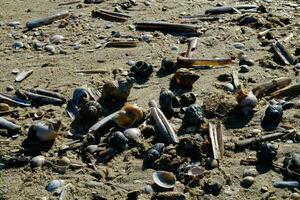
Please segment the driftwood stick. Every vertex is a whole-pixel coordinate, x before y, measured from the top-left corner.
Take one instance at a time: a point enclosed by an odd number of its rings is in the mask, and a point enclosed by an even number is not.
[[[236,148],[239,149],[262,142],[275,140],[291,133],[283,132],[279,132],[281,133],[274,133],[266,135],[259,137],[254,137],[250,138],[240,141],[238,141],[235,145]]]

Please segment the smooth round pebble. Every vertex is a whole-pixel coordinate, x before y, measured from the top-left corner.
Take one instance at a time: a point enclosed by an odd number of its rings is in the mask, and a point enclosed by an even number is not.
[[[46,45],[45,48],[45,50],[53,54],[55,53],[55,46],[53,45]]]
[[[230,92],[234,92],[235,90],[234,85],[230,83],[224,83],[223,85],[223,89],[226,91]]]
[[[105,29],[109,29],[113,27],[113,24],[111,23],[106,23],[104,27]]]
[[[20,25],[20,22],[18,21],[11,21],[13,22],[9,22],[8,25],[8,26],[16,28],[16,27]]]
[[[98,146],[96,145],[88,145],[85,149],[87,152],[92,154],[98,150]]]
[[[64,156],[65,157],[63,157],[59,160],[58,161],[58,165],[63,166],[69,166],[71,163],[70,159]]]
[[[174,46],[171,47],[171,51],[176,52],[180,51],[179,50],[179,47],[174,45]]]
[[[254,177],[250,176],[247,176],[242,179],[240,184],[242,184],[240,185],[246,188],[250,187],[254,182],[255,181]]]
[[[31,159],[30,164],[31,167],[34,168],[41,167],[43,165],[45,161],[45,157],[41,155],[40,155],[38,156],[37,156]]]
[[[243,174],[243,177],[252,176],[252,177],[256,177],[258,174],[257,170],[254,168],[248,168],[250,169],[246,169]]]
[[[132,60],[128,60],[130,61],[127,61],[127,65],[132,66],[133,66],[137,63],[136,62]]]
[[[49,183],[46,188],[48,190],[46,191],[53,192],[57,189],[64,185],[65,181],[64,180],[60,180],[60,179],[58,180],[54,180]]]
[[[295,200],[299,200],[300,198],[300,194],[296,192],[295,192],[291,194],[290,199]]]
[[[125,135],[127,139],[135,141],[136,140],[140,137],[141,133],[140,129],[138,128],[128,128],[130,129],[126,129],[124,132],[124,136]]]
[[[17,50],[24,47],[24,44],[20,41],[14,41],[12,47]]]
[[[146,185],[144,188],[145,193],[149,194],[154,192],[154,191],[151,185]]]
[[[54,35],[50,38],[50,42],[54,44],[56,44],[61,43],[61,42],[64,38],[64,36],[60,35]]]
[[[141,37],[142,40],[146,42],[150,42],[152,40],[153,36],[150,34],[143,34]]]
[[[233,48],[234,47],[237,49],[244,49],[245,47],[245,45],[241,43],[237,42],[233,44]]]
[[[300,70],[300,63],[298,63],[295,65],[295,69]]]

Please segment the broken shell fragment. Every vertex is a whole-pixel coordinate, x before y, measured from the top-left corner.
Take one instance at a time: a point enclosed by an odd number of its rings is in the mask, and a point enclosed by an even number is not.
[[[102,108],[100,104],[98,102],[94,101],[88,101],[81,107],[80,111],[80,115],[84,118],[91,119],[98,119],[102,114]]]
[[[236,98],[239,105],[244,113],[245,114],[247,114],[253,110],[256,106],[258,102],[257,98],[256,97],[252,92],[253,91],[248,92],[242,89],[241,89],[237,91],[237,93]]]
[[[283,109],[281,105],[269,105],[266,110],[261,122],[262,129],[263,128],[267,130],[272,130],[276,129],[281,121],[283,114]]]
[[[130,104],[128,104],[124,106],[120,111],[114,118],[114,122],[119,126],[122,128],[128,128],[130,127],[137,122],[138,122],[142,119],[144,115],[142,109],[140,108],[136,105]]]
[[[31,168],[35,168],[40,167],[44,164],[45,160],[45,157],[41,155],[40,155],[38,156],[37,156],[31,159],[30,164]]]
[[[204,116],[203,111],[200,105],[195,104],[191,104],[193,105],[188,106],[185,112],[184,118],[183,119],[183,123],[187,125],[199,125],[203,123],[204,121]]]
[[[204,174],[204,169],[203,167],[195,166],[196,167],[192,167],[190,170],[189,168],[188,175],[192,177],[194,178],[192,179],[198,180],[202,178]]]
[[[153,173],[153,176],[152,176],[155,183],[156,184],[161,187],[166,189],[170,189],[175,187],[176,183],[176,179],[175,175],[171,172],[163,171],[157,171]]]
[[[182,87],[187,89],[191,89],[193,84],[201,77],[199,75],[185,68],[179,68],[175,73],[174,78],[177,84]]]

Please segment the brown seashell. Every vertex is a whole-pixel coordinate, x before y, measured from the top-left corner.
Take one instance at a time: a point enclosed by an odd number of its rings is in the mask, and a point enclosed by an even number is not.
[[[174,78],[177,84],[182,87],[185,88],[192,88],[192,86],[200,77],[200,76],[193,72],[185,68],[179,68],[175,73]]]
[[[153,179],[155,183],[156,184],[161,187],[167,189],[174,188],[176,184],[176,179],[175,175],[171,172],[163,171],[157,171],[153,173]]]
[[[144,115],[142,110],[136,105],[130,104],[128,104],[124,106],[116,116],[114,119],[115,123],[119,124],[117,125],[123,128],[128,128],[132,126],[135,123],[139,121],[143,118]]]

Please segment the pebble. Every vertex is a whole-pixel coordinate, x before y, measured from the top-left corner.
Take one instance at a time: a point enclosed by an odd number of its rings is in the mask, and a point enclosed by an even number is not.
[[[113,27],[113,24],[111,23],[106,23],[104,27],[105,29],[109,29]]]
[[[45,157],[41,155],[37,156],[33,158],[32,159],[30,162],[31,167],[34,168],[40,167],[44,164],[45,160]]]
[[[254,177],[250,176],[247,176],[243,178],[240,184],[242,184],[240,185],[246,188],[250,187],[254,182],[255,178],[254,180]]]
[[[218,161],[212,158],[208,158],[207,161],[207,166],[211,169],[217,168],[219,164],[218,165]]]
[[[18,21],[13,21],[11,22],[10,22],[7,24],[8,26],[16,28],[16,27],[20,25],[20,22]]]
[[[33,44],[34,48],[38,50],[42,50],[43,46],[43,45],[40,41],[35,39],[33,42]]]
[[[64,156],[65,157],[63,157],[59,160],[58,161],[58,165],[63,166],[69,166],[71,163],[70,159]]]
[[[299,200],[300,198],[300,194],[296,192],[295,192],[291,194],[290,199],[295,200]]]
[[[250,169],[246,169],[243,174],[243,177],[251,176],[252,177],[256,177],[258,174],[257,170],[254,168],[248,168]]]
[[[73,45],[74,50],[79,50],[80,48],[80,44],[81,43],[78,42],[74,43],[74,47]]]
[[[45,48],[45,50],[51,53],[51,54],[55,54],[55,46],[53,45],[46,45]]]
[[[295,66],[296,71],[297,70],[300,70],[300,63],[297,63]]]
[[[237,42],[232,45],[237,49],[244,49],[245,47],[245,45],[241,43]]]
[[[144,0],[144,4],[147,6],[150,6],[151,4],[151,2],[146,0],[145,2]]]
[[[268,192],[268,187],[264,186],[261,188],[261,192],[265,193]]]
[[[176,52],[176,53],[179,52],[179,47],[174,45],[174,46],[171,47],[171,51]]]
[[[250,71],[250,70],[249,66],[245,65],[241,65],[240,68],[239,72],[242,73],[246,73]]]
[[[20,71],[20,70],[16,68],[12,70],[12,74],[16,74],[15,75],[21,72]]]
[[[149,41],[150,43],[153,37],[153,35],[149,34],[143,34],[141,37],[142,40],[149,43]]]
[[[20,41],[14,41],[12,47],[17,50],[24,47],[24,44]]]
[[[130,25],[128,26],[130,30],[134,31],[135,30],[135,26],[134,25]]]
[[[127,63],[127,65],[132,66],[133,66],[137,63],[136,62],[132,60],[128,60]]]
[[[230,83],[224,83],[223,85],[223,89],[226,91],[230,92],[234,92],[235,90],[234,85]]]
[[[6,87],[6,91],[10,92],[14,90],[14,87],[11,85],[9,85]]]
[[[64,185],[65,181],[64,180],[60,180],[60,179],[58,180],[54,180],[49,183],[46,188],[48,190],[46,191],[53,192],[57,189]]]
[[[146,185],[144,188],[145,193],[149,194],[154,192],[154,191],[151,185]]]

